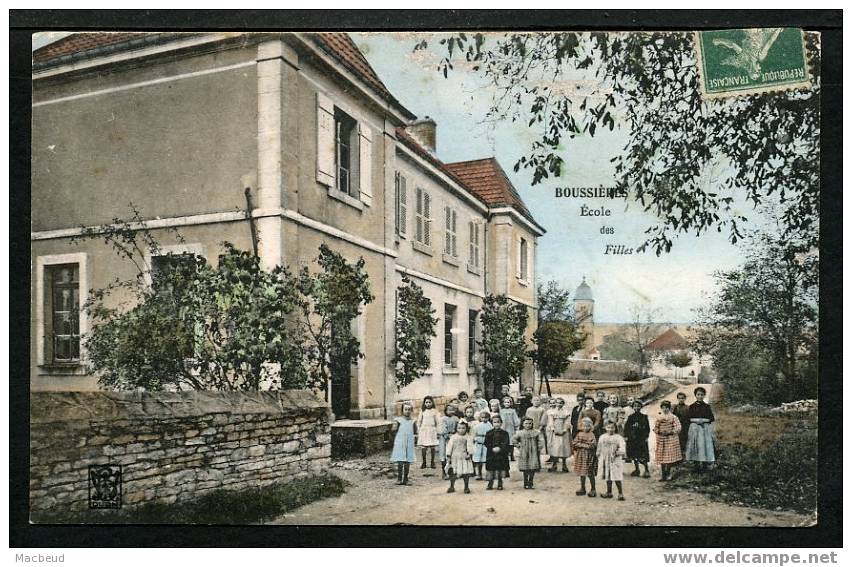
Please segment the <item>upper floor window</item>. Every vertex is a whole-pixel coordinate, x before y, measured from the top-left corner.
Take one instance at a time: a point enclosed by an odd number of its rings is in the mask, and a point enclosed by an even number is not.
[[[354,170],[359,158],[355,153],[357,146],[357,125],[356,121],[338,108],[335,108],[334,118],[335,122],[335,148],[336,182],[338,190],[356,198],[360,197],[357,185],[353,180]]]
[[[469,222],[469,258],[468,263],[470,268],[478,269],[480,265],[480,234],[481,224],[473,220]]]
[[[519,237],[518,242],[518,256],[517,267],[518,265],[517,277],[524,285],[530,281],[530,276],[529,247],[527,238]]]
[[[431,198],[428,192],[417,186],[416,192],[415,227],[415,241],[426,246],[431,246]]]
[[[458,257],[457,246],[457,233],[456,229],[457,225],[457,214],[455,210],[450,207],[445,207],[445,246],[444,250],[445,254],[455,257]]]
[[[407,233],[407,184],[405,176],[397,172],[395,178],[396,204],[395,228],[398,235],[404,237]]]
[[[317,152],[316,177],[317,181],[328,188],[330,196],[360,209],[372,203],[372,129],[362,120],[358,120],[349,112],[335,105],[331,98],[317,91]]]
[[[45,343],[44,360],[48,363],[65,363],[78,362],[80,358],[80,296],[79,263],[44,266],[44,302],[45,326],[44,331]]]

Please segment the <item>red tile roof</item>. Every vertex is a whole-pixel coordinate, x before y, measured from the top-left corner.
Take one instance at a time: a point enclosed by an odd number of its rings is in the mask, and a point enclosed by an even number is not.
[[[100,47],[129,40],[142,35],[153,35],[149,33],[142,34],[131,32],[118,32],[114,33],[106,32],[81,32],[72,34],[35,50],[32,54],[33,61],[38,63],[48,61],[63,56],[83,52]]]
[[[325,50],[366,83],[385,99],[398,103],[374,70],[355,43],[347,33],[339,32],[319,32],[306,34]]]
[[[304,34],[370,87],[382,98],[402,108],[411,119],[415,116],[403,107],[387,88],[349,35],[342,32],[319,32]],[[34,63],[43,63],[61,57],[85,52],[138,38],[146,38],[158,35],[175,35],[173,34],[159,34],[155,32],[81,32],[72,34],[36,50],[32,55]]]
[[[685,338],[678,333],[673,329],[670,328],[647,345],[647,349],[658,350],[680,350],[688,348],[688,343]]]
[[[529,220],[535,222],[515,188],[504,171],[494,157],[446,164],[447,168],[486,203],[492,206],[499,205],[506,205],[514,208]]]
[[[406,131],[402,128],[396,128],[396,134],[398,140],[420,157],[435,167],[463,188],[470,194],[485,204],[488,204],[481,196],[470,188],[464,181],[454,174],[452,170],[445,164],[426,149]]]

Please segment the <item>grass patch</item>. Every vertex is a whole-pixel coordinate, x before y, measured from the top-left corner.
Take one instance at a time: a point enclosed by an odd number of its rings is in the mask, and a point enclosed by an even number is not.
[[[228,524],[235,525],[254,524],[273,519],[286,512],[324,498],[341,496],[349,483],[331,474],[326,474],[296,480],[288,483],[241,490],[219,490],[208,492],[189,502],[170,504],[152,502],[133,507],[114,510],[97,510],[33,512],[30,517],[34,523],[76,524]]]
[[[716,467],[703,474],[693,473],[689,464],[671,484],[677,486],[693,488],[716,499],[775,510],[791,510],[804,513],[815,513],[817,504],[817,419],[815,415],[743,415],[727,412],[722,408],[717,415],[717,433],[719,444]]]

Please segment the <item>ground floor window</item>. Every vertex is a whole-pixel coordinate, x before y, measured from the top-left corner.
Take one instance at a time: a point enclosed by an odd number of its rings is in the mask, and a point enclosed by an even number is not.
[[[456,354],[457,350],[456,345],[456,334],[455,329],[457,309],[455,305],[445,304],[444,319],[444,366],[454,368],[457,366]]]

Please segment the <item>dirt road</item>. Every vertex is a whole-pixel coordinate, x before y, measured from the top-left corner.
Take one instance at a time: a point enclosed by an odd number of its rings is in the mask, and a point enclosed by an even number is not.
[[[295,510],[271,523],[297,525],[324,524],[517,525],[586,525],[655,526],[804,526],[813,522],[809,516],[783,511],[771,511],[716,502],[694,491],[667,487],[667,483],[659,482],[659,468],[651,463],[652,479],[625,476],[624,486],[626,501],[575,496],[580,481],[574,473],[540,472],[536,477],[536,489],[524,490],[521,474],[514,469],[503,491],[485,491],[486,482],[471,480],[472,494],[446,493],[448,485],[435,470],[414,468],[412,472],[412,486],[397,486],[394,478],[368,471],[356,470],[337,470],[333,472],[353,484],[343,496],[319,501]],[[659,412],[659,399],[644,409],[652,421]],[[688,393],[688,399],[692,401],[691,386],[678,388]],[[675,399],[676,391],[665,397]]]

